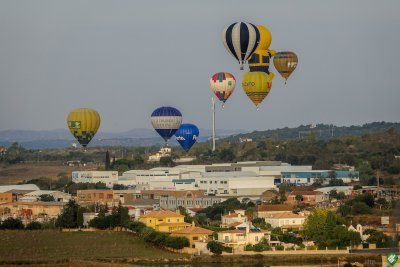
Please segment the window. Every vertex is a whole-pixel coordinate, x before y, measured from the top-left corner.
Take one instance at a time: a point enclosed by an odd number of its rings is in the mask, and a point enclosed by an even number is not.
[[[259,241],[259,237],[257,236],[255,236],[255,241]]]
[[[193,240],[198,240],[198,238],[199,237],[195,236],[194,235]]]

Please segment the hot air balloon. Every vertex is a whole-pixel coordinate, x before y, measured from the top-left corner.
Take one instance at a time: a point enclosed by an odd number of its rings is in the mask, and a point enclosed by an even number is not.
[[[93,109],[85,108],[80,108],[72,110],[68,115],[67,120],[68,127],[73,135],[83,147],[86,147],[92,139],[96,133],[100,125],[100,117],[97,111]]]
[[[270,58],[277,53],[273,50],[268,49],[271,43],[272,39],[272,37],[270,31],[265,27],[261,25],[257,25],[257,29],[259,30],[260,34],[260,39],[259,44],[256,50],[253,54],[248,61],[250,72],[254,72],[261,71],[266,73],[269,74]]]
[[[176,139],[183,149],[187,152],[189,151],[191,147],[195,144],[199,135],[199,130],[197,126],[193,124],[182,124],[175,134]]]
[[[231,74],[227,72],[220,72],[213,75],[210,80],[210,87],[219,100],[223,102],[223,106],[225,105],[224,104],[233,92],[235,88],[236,82],[235,77]]]
[[[243,70],[243,65],[251,56],[257,48],[259,41],[260,37],[260,33],[256,26],[250,23],[242,22],[238,22],[230,25],[222,31],[222,40],[225,47],[231,55],[235,57],[238,61],[240,65],[240,69]]]
[[[274,73],[267,74],[264,72],[248,72],[243,75],[242,87],[246,94],[250,99],[256,106],[258,111],[261,103],[269,93],[272,86],[272,80],[274,77]]]
[[[285,85],[287,80],[291,74],[295,69],[297,65],[298,61],[297,55],[293,52],[285,51],[283,52],[279,52],[275,55],[273,60],[275,69],[278,71],[285,80]]]
[[[153,111],[151,115],[151,121],[152,125],[159,135],[167,142],[175,133],[180,126],[182,121],[182,115],[180,111],[173,107],[160,107]]]

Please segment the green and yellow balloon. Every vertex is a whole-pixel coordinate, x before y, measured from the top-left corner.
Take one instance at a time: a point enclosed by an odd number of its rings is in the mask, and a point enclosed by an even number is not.
[[[69,129],[72,134],[83,147],[86,147],[90,142],[96,133],[99,128],[101,122],[99,113],[96,110],[87,108],[79,108],[71,111],[68,115],[67,120],[67,124]]]

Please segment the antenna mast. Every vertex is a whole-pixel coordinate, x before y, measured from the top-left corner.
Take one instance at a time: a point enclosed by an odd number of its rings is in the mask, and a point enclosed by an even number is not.
[[[212,124],[213,122],[212,129],[212,150],[214,153],[215,149],[215,101],[213,96],[212,99]]]

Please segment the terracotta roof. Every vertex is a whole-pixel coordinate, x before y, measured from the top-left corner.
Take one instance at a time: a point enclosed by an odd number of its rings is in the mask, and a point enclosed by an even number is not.
[[[198,212],[202,210],[204,210],[204,208],[186,208],[189,210],[197,213]]]
[[[166,222],[156,225],[159,226],[190,226],[191,224],[185,222],[181,222],[171,223]]]
[[[153,211],[145,214],[140,217],[143,218],[157,218],[174,217],[181,217],[183,218],[185,216],[178,214],[178,213],[166,210],[162,210],[160,211]]]
[[[204,228],[198,227],[192,227],[194,226],[183,229],[172,232],[172,234],[203,234],[210,235],[214,232],[212,231]]]
[[[291,211],[293,210],[293,206],[292,205],[284,204],[278,204],[274,205],[270,204],[272,205],[261,205],[257,206],[257,210],[258,212],[267,211]]]
[[[304,226],[302,225],[284,225],[279,228],[282,228],[286,229],[291,228],[301,228]]]
[[[283,219],[300,218],[305,218],[305,216],[304,216],[290,212],[286,212],[282,213],[278,213],[272,214],[267,218]]]

